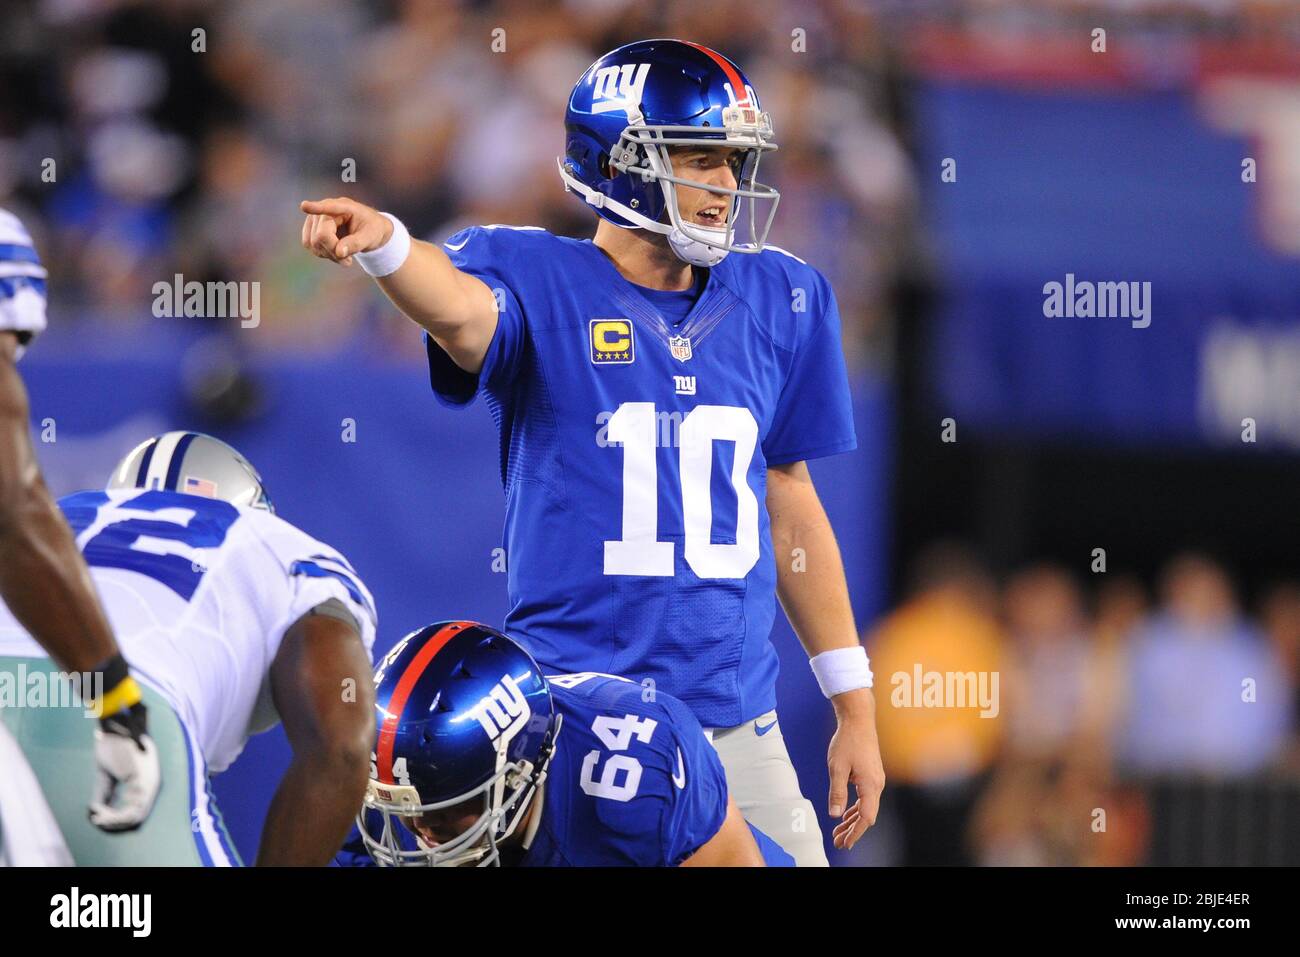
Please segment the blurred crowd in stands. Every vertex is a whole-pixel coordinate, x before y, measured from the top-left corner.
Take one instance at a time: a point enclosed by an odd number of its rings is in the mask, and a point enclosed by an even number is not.
[[[555,164],[564,147],[563,112],[572,84],[598,54],[629,40],[670,34],[714,44],[741,63],[775,119],[781,151],[768,172],[784,194],[773,241],[815,262],[834,280],[854,353],[883,309],[892,233],[915,201],[907,158],[891,127],[884,74],[889,68],[868,8],[856,4],[642,3],[572,0],[568,3],[321,0],[156,0],[21,0],[7,5],[0,49],[0,201],[27,218],[52,269],[53,314],[139,321],[159,280],[258,280],[264,321],[249,345],[330,348],[356,333],[418,353],[420,343],[358,276],[314,261],[299,249],[299,199],[347,194],[397,213],[416,235],[439,239],[471,223],[540,224],[567,235],[591,235],[596,217],[562,189]],[[806,31],[805,52],[792,50],[794,29]],[[204,52],[194,52],[196,28],[203,31]],[[354,164],[355,183],[342,178]]]
[[[997,581],[969,550],[954,544],[938,544],[918,556],[910,596],[865,637],[876,677],[879,727],[901,863],[1078,864],[1207,863],[1300,863],[1294,835],[1300,814],[1300,582],[1282,580],[1263,588],[1246,607],[1225,568],[1205,554],[1183,553],[1169,559],[1152,594],[1133,576],[1097,571],[1087,584],[1062,566],[1033,564]],[[910,694],[914,674],[947,677],[928,700]],[[1153,813],[1153,803],[1170,798],[1186,813]],[[976,700],[980,680],[995,691],[992,705]],[[1169,839],[1175,859],[1159,859]]]
[[[401,351],[420,347],[368,284],[298,254],[298,199],[345,193],[392,210],[419,235],[438,239],[471,222],[543,225],[567,235],[589,235],[595,218],[560,188],[554,159],[563,148],[562,116],[569,89],[594,56],[631,39],[670,34],[714,44],[743,65],[774,117],[780,150],[766,171],[784,196],[771,240],[817,264],[836,283],[851,361],[888,362],[891,294],[896,279],[924,259],[915,228],[917,195],[906,123],[906,51],[931,27],[1032,45],[1043,34],[1075,33],[1101,16],[1109,25],[1180,36],[1209,33],[1294,42],[1300,32],[1295,6],[1277,0],[1081,1],[1029,4],[979,0],[825,0],[799,5],[780,0],[638,3],[629,0],[275,0],[12,0],[0,31],[0,200],[28,220],[52,269],[52,295],[61,321],[89,315],[130,325],[143,320],[153,284],[181,273],[187,280],[259,281],[265,326],[246,345],[328,349],[359,333]]]
[[[1079,31],[1101,16],[1113,28],[1186,36],[1215,33],[1294,43],[1300,31],[1294,5],[1274,0],[1126,0],[1025,3],[990,0],[740,0],[637,2],[630,0],[273,0],[10,0],[0,35],[0,200],[28,220],[50,265],[55,316],[142,322],[153,284],[182,273],[186,280],[260,281],[263,324],[248,347],[331,348],[359,332],[382,347],[418,351],[418,343],[366,283],[300,255],[298,199],[346,193],[400,214],[416,234],[437,239],[468,223],[539,224],[568,235],[590,235],[595,218],[561,188],[554,161],[563,148],[562,114],[569,89],[595,56],[628,40],[669,34],[715,45],[742,64],[774,116],[780,150],[766,170],[784,196],[771,239],[821,267],[836,284],[851,361],[888,362],[892,292],[901,276],[924,260],[915,225],[918,190],[908,157],[907,98],[909,46],[924,41],[926,26],[1033,48],[1044,36]]]

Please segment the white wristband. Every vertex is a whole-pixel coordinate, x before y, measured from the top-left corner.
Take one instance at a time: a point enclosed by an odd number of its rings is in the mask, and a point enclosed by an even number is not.
[[[385,212],[380,214],[387,218],[393,225],[392,235],[384,245],[372,251],[354,254],[355,260],[367,274],[373,277],[386,277],[401,267],[409,256],[411,245],[410,235],[403,223],[391,214]]]
[[[823,694],[828,699],[845,692],[873,686],[873,676],[865,650],[861,645],[854,647],[830,650],[810,658],[810,665]]]

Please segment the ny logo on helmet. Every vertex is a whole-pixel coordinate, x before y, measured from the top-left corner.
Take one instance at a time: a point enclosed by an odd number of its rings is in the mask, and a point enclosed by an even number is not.
[[[650,64],[627,64],[604,67],[597,70],[595,74],[592,113],[602,113],[626,109],[640,104]]]
[[[471,712],[491,741],[500,740],[501,745],[508,743],[527,723],[531,715],[528,703],[513,677],[507,674],[493,687],[492,691],[475,705]]]

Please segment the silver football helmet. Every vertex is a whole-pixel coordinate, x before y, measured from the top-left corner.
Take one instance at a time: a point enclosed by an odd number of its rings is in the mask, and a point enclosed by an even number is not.
[[[106,486],[107,490],[138,488],[172,491],[223,500],[231,503],[274,512],[274,507],[267,495],[261,476],[248,460],[228,444],[205,434],[186,431],[172,431],[149,439],[137,446],[115,467]]]

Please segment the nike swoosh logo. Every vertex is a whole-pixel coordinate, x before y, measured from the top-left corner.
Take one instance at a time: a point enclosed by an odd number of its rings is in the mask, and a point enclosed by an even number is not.
[[[765,735],[773,728],[777,725],[778,721],[774,719],[772,722],[764,726],[760,726],[756,720],[754,727],[756,735],[761,736]]]
[[[444,248],[454,251],[459,251],[465,247],[472,237],[468,237],[459,244],[455,245],[444,243]]]
[[[678,789],[684,789],[686,782],[683,760],[680,748],[677,748],[677,754],[678,770],[673,776],[673,781]]]

